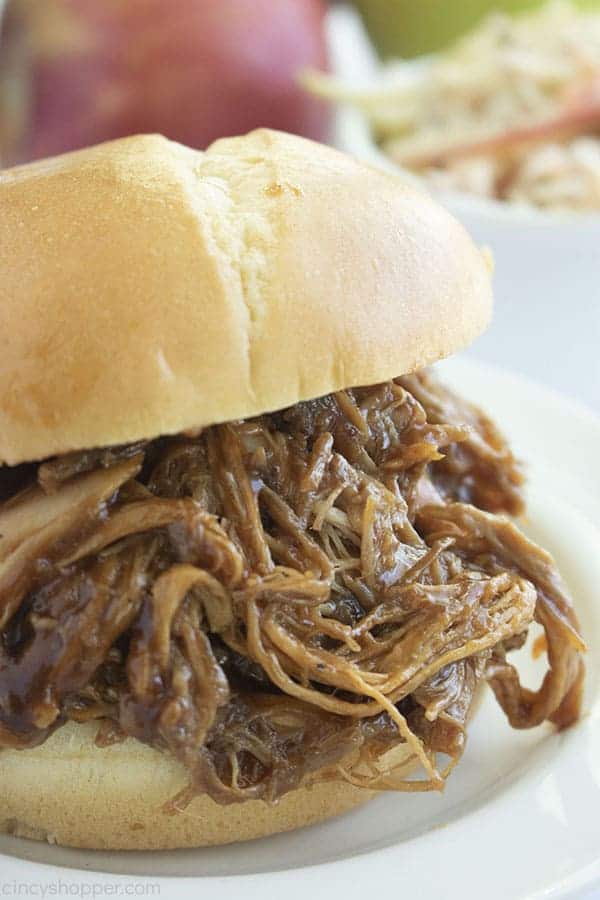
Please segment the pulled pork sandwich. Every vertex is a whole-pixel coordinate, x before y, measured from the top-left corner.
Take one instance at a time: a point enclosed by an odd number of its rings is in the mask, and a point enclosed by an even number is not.
[[[512,727],[567,726],[578,717],[583,645],[575,615],[551,557],[522,534],[506,515],[521,511],[521,475],[510,451],[488,418],[441,386],[423,367],[466,346],[486,326],[491,310],[490,275],[484,259],[458,224],[427,197],[328,148],[284,134],[264,131],[219,141],[202,154],[157,137],[134,137],[0,174],[0,384],[0,826],[14,833],[82,847],[164,848],[229,842],[289,829],[337,814],[384,790],[439,790],[464,750],[466,724],[480,685],[489,682]],[[548,671],[537,692],[522,687],[510,657],[535,621],[546,631]]]

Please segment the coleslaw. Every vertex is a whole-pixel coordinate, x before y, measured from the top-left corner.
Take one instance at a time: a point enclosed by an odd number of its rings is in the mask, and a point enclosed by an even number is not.
[[[319,95],[358,106],[368,119],[375,139],[393,162],[425,178],[431,186],[555,210],[600,211],[600,12],[582,11],[565,2],[553,2],[532,13],[514,17],[494,13],[447,51],[416,62],[397,61],[385,66],[376,84],[358,91],[338,79],[313,73],[305,79],[311,89]]]

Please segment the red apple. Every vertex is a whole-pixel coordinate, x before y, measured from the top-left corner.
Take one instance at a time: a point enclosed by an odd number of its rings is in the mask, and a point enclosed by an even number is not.
[[[305,67],[325,67],[324,0],[42,0],[9,0],[0,56],[4,58],[0,96],[4,96],[1,154],[4,162],[26,161],[137,132],[159,132],[194,147],[203,147],[219,136],[242,133],[258,126],[269,126],[324,140],[327,134],[327,113],[323,105],[298,87],[297,72]]]

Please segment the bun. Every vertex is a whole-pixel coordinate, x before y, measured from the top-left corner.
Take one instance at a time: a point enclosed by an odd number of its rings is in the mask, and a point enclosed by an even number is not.
[[[423,194],[334,150],[297,137],[261,129],[244,137],[221,139],[202,154],[156,136],[133,137],[10,170],[0,174],[0,384],[0,462],[14,464],[79,449],[149,438],[277,409],[345,387],[375,383],[434,362],[469,344],[488,322],[491,310],[490,274],[484,259],[459,224]]]
[[[176,760],[133,739],[105,748],[96,748],[94,741],[97,725],[68,723],[57,731],[42,746],[29,750],[0,750],[0,831],[68,846],[96,849],[166,849],[231,843],[294,829],[336,816],[370,799],[374,793],[344,783],[328,782],[292,792],[273,805],[258,800],[221,807],[206,796],[198,797],[182,812],[170,816],[164,812],[163,805],[187,784],[185,769]]]

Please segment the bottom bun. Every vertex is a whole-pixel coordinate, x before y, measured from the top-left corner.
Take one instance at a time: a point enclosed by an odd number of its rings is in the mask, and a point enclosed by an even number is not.
[[[185,810],[175,815],[166,815],[162,806],[187,784],[186,772],[177,761],[133,739],[99,749],[94,743],[97,725],[69,723],[53,734],[42,746],[29,750],[0,750],[0,831],[67,846],[91,849],[169,849],[223,844],[251,839],[294,829],[336,816],[370,799],[374,793],[342,782],[327,782],[291,792],[274,805],[255,800],[226,806],[219,805],[206,796],[196,797]]]

